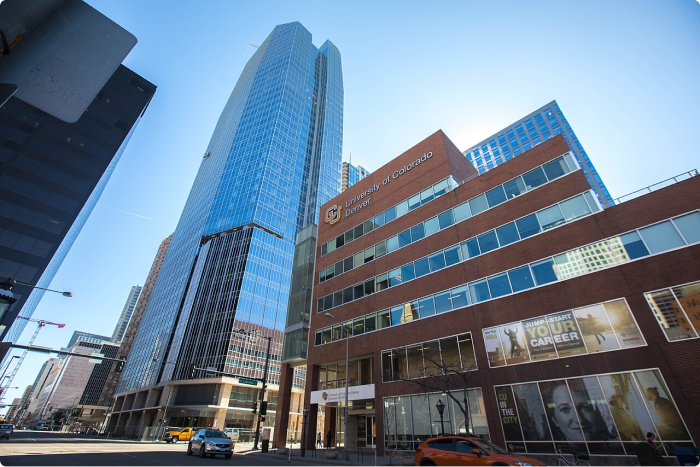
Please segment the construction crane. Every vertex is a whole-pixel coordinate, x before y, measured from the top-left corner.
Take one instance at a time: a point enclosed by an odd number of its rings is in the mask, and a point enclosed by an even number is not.
[[[56,325],[59,329],[66,326],[65,324],[57,323],[42,319],[37,319],[21,316],[17,316],[17,319],[24,319],[28,321],[35,322],[38,324],[36,329],[29,342],[27,347],[31,347],[42,328],[47,325]],[[15,376],[20,368],[29,350],[25,349],[11,374],[7,377],[8,379],[7,383],[0,381],[0,399],[4,394],[4,393],[11,385]]]

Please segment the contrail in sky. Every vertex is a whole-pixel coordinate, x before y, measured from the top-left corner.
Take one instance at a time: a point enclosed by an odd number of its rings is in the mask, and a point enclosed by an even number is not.
[[[109,207],[106,208],[108,209],[122,213],[133,216],[141,218],[152,221],[153,219],[148,217],[125,211]]]

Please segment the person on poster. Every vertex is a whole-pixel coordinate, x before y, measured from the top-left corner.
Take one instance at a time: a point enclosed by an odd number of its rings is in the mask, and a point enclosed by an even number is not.
[[[522,350],[520,346],[519,346],[517,334],[518,330],[517,328],[513,329],[504,330],[504,334],[505,334],[510,338],[511,348],[510,352],[511,354],[511,359],[516,357],[515,351],[517,348],[517,355],[518,357],[522,356]]]
[[[602,334],[600,324],[598,323],[598,319],[593,316],[590,312],[587,317],[591,331],[593,332],[597,340],[598,344],[601,344],[601,337],[604,342],[606,340],[605,336]]]
[[[542,394],[545,403],[549,408],[550,427],[555,440],[578,441],[583,441],[581,426],[577,416],[576,411],[570,398],[567,386],[564,381],[559,381],[549,392],[543,391]]]
[[[659,421],[665,426],[659,426],[659,432],[663,440],[667,441],[676,440],[683,440],[687,438],[683,427],[683,423],[681,418],[673,403],[668,399],[660,396],[659,392],[657,387],[650,387],[646,389],[646,399],[653,403],[653,406],[658,415]]]
[[[643,441],[643,430],[637,421],[633,419],[625,407],[624,402],[620,394],[616,393],[610,396],[609,404],[611,413],[616,424],[620,437],[624,441]]]

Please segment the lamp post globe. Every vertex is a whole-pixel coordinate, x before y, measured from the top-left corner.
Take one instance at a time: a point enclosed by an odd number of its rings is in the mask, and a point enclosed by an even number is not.
[[[436,407],[438,411],[440,416],[441,428],[441,436],[445,434],[444,428],[444,424],[443,415],[445,407],[445,405],[440,398],[436,404]]]

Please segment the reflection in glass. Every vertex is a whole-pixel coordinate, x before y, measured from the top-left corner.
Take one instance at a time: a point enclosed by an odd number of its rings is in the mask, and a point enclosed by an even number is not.
[[[689,440],[690,438],[682,419],[675,405],[672,401],[667,388],[658,370],[645,371],[635,372],[634,374],[645,396],[649,410],[658,431],[659,438],[664,441],[682,441]]]
[[[685,314],[670,289],[663,289],[663,290],[645,294],[648,303],[657,321],[661,327],[669,341],[679,340],[693,338],[698,336],[690,324]]]
[[[693,326],[696,332],[700,329],[700,282],[695,283],[673,288],[673,291],[684,310],[690,322]]]
[[[512,386],[521,426],[525,441],[552,441],[547,418],[537,383],[531,383],[529,384],[521,384]]]

